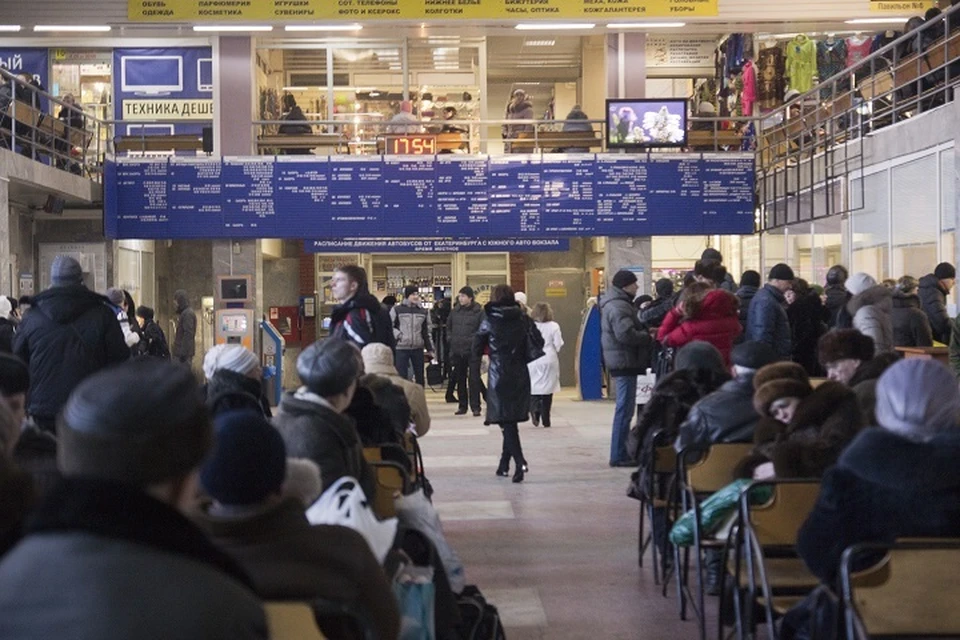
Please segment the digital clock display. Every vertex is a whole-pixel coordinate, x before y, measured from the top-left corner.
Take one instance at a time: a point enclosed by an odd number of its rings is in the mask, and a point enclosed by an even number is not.
[[[435,135],[397,135],[395,136],[386,136],[385,141],[385,155],[433,155],[437,153],[437,139]]]

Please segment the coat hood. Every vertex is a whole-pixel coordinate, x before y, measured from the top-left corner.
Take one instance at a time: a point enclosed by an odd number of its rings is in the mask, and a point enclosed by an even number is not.
[[[717,289],[709,293],[706,297],[702,306],[698,319],[713,319],[731,317],[736,317],[738,308],[738,302],[737,297],[727,291],[721,289]]]
[[[872,483],[910,494],[916,494],[947,489],[957,491],[960,487],[960,466],[956,462],[960,456],[960,431],[945,433],[925,442],[911,441],[883,428],[868,428],[860,433],[846,449],[838,461],[839,466]]]
[[[742,300],[748,300],[753,298],[756,294],[759,289],[760,288],[749,285],[742,285],[737,291],[735,295]]]
[[[842,284],[830,284],[823,289],[826,296],[826,307],[832,309],[837,308],[842,306],[846,303],[850,296],[850,294]]]
[[[919,279],[919,289],[934,289],[938,290],[945,296],[949,294],[940,284],[939,280],[934,274],[929,274]]]
[[[503,306],[497,305],[493,303],[489,303],[484,306],[484,310],[491,323],[496,323],[515,322],[521,320],[526,315],[518,304],[511,304]]]
[[[882,311],[889,313],[893,307],[893,291],[882,285],[875,285],[852,297],[848,304],[848,310],[851,315],[855,315],[862,308],[869,306],[873,306],[877,307]]]
[[[898,291],[893,294],[893,308],[901,309],[902,308],[910,308],[921,309],[921,302],[918,294],[908,294]]]
[[[66,324],[75,320],[91,309],[99,305],[110,305],[109,300],[105,297],[91,291],[82,285],[78,286],[55,287],[42,292],[33,299],[33,305],[58,324]]]
[[[189,296],[185,290],[177,290],[174,294],[174,299],[177,306],[176,310],[178,314],[190,306],[189,300]]]

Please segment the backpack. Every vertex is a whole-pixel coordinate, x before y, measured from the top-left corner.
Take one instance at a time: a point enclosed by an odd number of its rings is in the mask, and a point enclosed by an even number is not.
[[[383,415],[389,419],[389,434],[384,430],[380,444],[389,442],[399,444],[403,442],[403,435],[409,427],[411,420],[411,408],[401,387],[393,384],[388,378],[376,375],[364,375],[360,383],[367,388],[371,393],[377,406],[381,409]]]
[[[487,602],[477,587],[472,585],[467,585],[458,597],[458,604],[461,617],[461,621],[457,628],[459,636],[462,640],[506,640],[505,634],[497,608]]]

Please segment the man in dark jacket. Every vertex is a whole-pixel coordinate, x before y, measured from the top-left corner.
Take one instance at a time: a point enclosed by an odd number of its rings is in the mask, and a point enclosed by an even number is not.
[[[746,330],[750,305],[757,292],[761,286],[761,276],[757,271],[747,270],[742,274],[740,287],[735,294],[740,301],[739,318],[742,327]]]
[[[176,329],[172,353],[174,361],[191,366],[195,353],[196,348],[195,344],[197,327],[197,320],[196,315],[190,305],[189,297],[186,291],[181,289],[175,292],[174,297],[176,308]]]
[[[730,273],[725,270],[723,280],[715,285],[719,288],[725,290],[731,293],[737,292],[737,284]],[[702,253],[700,262],[706,262],[710,261],[722,265],[723,259],[722,255],[718,250],[711,248],[707,248]]]
[[[893,296],[893,304],[892,317],[894,332],[894,346],[899,347],[931,347],[933,343],[932,331],[927,316],[922,310],[922,305],[917,294],[918,283],[916,279],[910,276],[903,276],[899,280]]]
[[[676,445],[678,451],[693,445],[709,445],[717,443],[743,443],[752,441],[755,427],[760,418],[755,409],[753,399],[754,394],[753,379],[758,369],[777,361],[777,353],[767,344],[756,342],[746,342],[735,347],[732,352],[734,378],[695,404],[680,427]]]
[[[847,304],[853,295],[846,289],[845,284],[849,276],[847,269],[841,265],[835,265],[828,270],[823,299],[825,310],[825,315],[824,319],[829,329],[846,329],[852,327],[852,317],[847,310]]]
[[[25,639],[154,638],[265,639],[269,636],[263,609],[243,571],[180,512],[194,500],[197,469],[213,446],[210,422],[192,372],[171,363],[144,359],[100,372],[81,383],[72,393],[59,420],[59,465],[64,478],[46,497],[28,525],[25,538],[0,561],[0,636]]]
[[[956,281],[956,271],[953,265],[945,262],[938,265],[933,273],[923,277],[919,283],[919,294],[923,309],[929,320],[933,333],[933,339],[944,344],[949,344],[951,333],[951,323],[946,307],[946,298],[950,293]]]
[[[29,365],[31,382],[29,412],[38,426],[51,433],[55,432],[55,419],[72,391],[83,379],[105,367],[128,360],[130,354],[119,323],[106,298],[88,290],[83,284],[81,266],[73,257],[58,255],[54,259],[51,269],[51,287],[34,298],[31,310],[21,323],[14,344],[14,354]]]
[[[342,477],[349,476],[357,479],[367,498],[373,501],[376,487],[373,471],[364,459],[362,444],[353,420],[344,415],[354,396],[362,369],[361,354],[354,344],[345,340],[327,339],[313,344],[306,348],[297,359],[297,372],[303,384],[297,391],[285,393],[273,423],[285,441],[288,456],[310,459],[320,467],[323,490],[327,489]]]
[[[745,340],[763,342],[772,346],[781,360],[790,360],[792,356],[792,348],[791,333],[786,308],[785,292],[791,288],[794,277],[794,273],[788,265],[781,263],[774,266],[769,273],[768,283],[757,292],[750,305]]]
[[[472,349],[474,336],[477,332],[484,318],[483,307],[475,301],[473,288],[466,286],[459,290],[457,305],[450,314],[447,321],[447,331],[450,338],[450,348],[453,364],[451,385],[455,382],[459,408],[456,415],[465,414],[469,405],[475,417],[481,416],[481,358],[473,355]],[[451,394],[452,389],[448,386],[448,399]]]
[[[634,310],[633,299],[638,289],[638,278],[632,271],[620,270],[614,275],[610,287],[599,303],[601,314],[601,343],[604,362],[609,375],[613,378],[616,390],[616,407],[614,416],[609,465],[614,466],[636,466],[636,461],[631,460],[626,448],[627,440],[636,409],[637,376],[647,371],[650,359],[651,337]]]
[[[195,522],[208,532],[219,547],[236,560],[250,576],[257,594],[264,600],[291,600],[312,601],[319,598],[362,612],[375,627],[377,638],[397,638],[400,616],[388,580],[369,546],[360,533],[344,526],[310,525],[300,499],[281,495],[287,471],[286,449],[281,435],[258,414],[245,411],[229,411],[215,419],[217,447],[201,469],[201,484],[213,501],[194,517]],[[342,630],[321,624],[327,637],[346,637]]]
[[[404,290],[404,297],[400,304],[396,305],[391,309],[390,314],[396,340],[395,360],[397,369],[404,378],[408,377],[409,368],[413,369],[415,382],[424,387],[424,349],[432,359],[434,351],[431,334],[431,327],[428,313],[421,305],[419,289],[416,285],[407,285]]]
[[[649,328],[659,327],[668,313],[676,304],[677,297],[674,293],[674,286],[672,281],[667,278],[662,278],[655,283],[655,287],[657,294],[657,299],[642,306],[639,315],[640,321]]]
[[[156,323],[154,310],[146,306],[141,306],[137,308],[136,315],[139,319],[142,330],[143,337],[138,345],[140,355],[145,356],[166,359],[170,359],[170,352],[166,337],[161,327]]]
[[[395,349],[395,338],[390,315],[369,291],[366,270],[356,265],[343,265],[335,271],[330,284],[332,295],[339,303],[332,312],[330,335],[335,338],[350,341],[361,349],[369,343],[383,343]]]

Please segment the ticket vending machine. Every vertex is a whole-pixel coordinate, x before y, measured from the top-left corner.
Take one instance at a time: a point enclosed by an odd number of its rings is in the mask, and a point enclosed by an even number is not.
[[[255,327],[254,310],[238,308],[228,308],[216,310],[215,335],[215,344],[238,344],[252,351],[254,350],[254,335]]]
[[[263,378],[269,402],[273,406],[278,406],[283,394],[283,357],[285,350],[285,338],[265,317],[260,323],[262,352],[261,361],[263,372]]]

